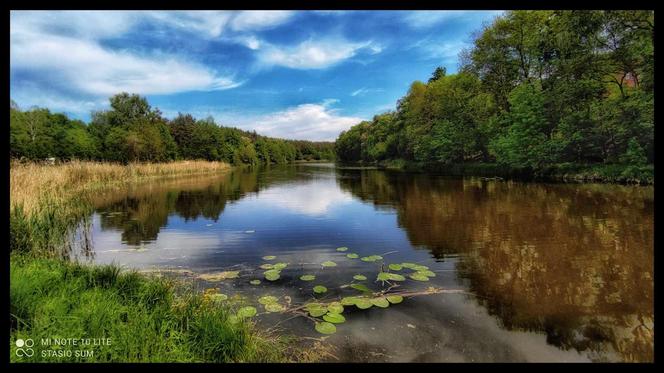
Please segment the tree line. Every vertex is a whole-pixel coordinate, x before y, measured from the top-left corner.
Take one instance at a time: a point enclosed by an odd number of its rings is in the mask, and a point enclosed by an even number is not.
[[[397,159],[428,164],[494,163],[510,167],[536,169],[558,164],[620,164],[640,166],[654,162],[654,11],[510,11],[496,19],[474,35],[473,46],[461,53],[459,73],[448,75],[443,67],[437,68],[427,82],[415,81],[405,96],[398,101],[396,110],[377,115],[370,121],[364,121],[341,133],[334,147],[339,160],[350,162],[377,162]]]
[[[52,157],[64,160],[77,159],[122,162],[160,162],[187,159],[202,159],[212,161],[223,161],[234,164],[285,163],[300,160],[334,159],[333,143],[279,139],[262,136],[256,133],[217,125],[212,117],[197,119],[190,115],[180,113],[172,120],[163,117],[159,110],[150,106],[145,98],[135,94],[121,93],[110,98],[110,109],[93,113],[90,123],[68,118],[65,114],[51,112],[43,107],[23,111],[12,101],[10,107],[10,156],[17,159],[41,160]]]

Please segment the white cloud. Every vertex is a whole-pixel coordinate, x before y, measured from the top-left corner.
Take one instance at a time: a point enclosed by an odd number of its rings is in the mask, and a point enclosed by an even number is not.
[[[383,92],[383,89],[377,89],[367,88],[363,87],[363,88],[358,89],[350,93],[350,96],[356,97],[357,95],[362,96],[368,93],[375,92]]]
[[[255,198],[257,203],[265,202],[286,209],[295,213],[313,216],[321,216],[330,213],[331,209],[345,203],[352,202],[353,198],[349,193],[344,192],[337,186],[335,181],[331,179],[331,182],[323,182],[319,181],[302,184],[270,187],[260,192]]]
[[[298,69],[318,69],[325,68],[352,57],[360,50],[367,47],[376,47],[370,42],[355,43],[344,40],[319,40],[315,41],[310,39],[294,46],[283,46],[267,45],[260,51],[258,55],[260,63],[264,65],[275,65]],[[378,49],[371,49],[374,53]]]
[[[231,28],[236,31],[259,30],[270,28],[280,25],[288,21],[293,16],[294,12],[290,11],[240,11],[242,12],[236,13],[230,24]]]
[[[471,11],[449,10],[441,10],[437,11],[415,11],[409,12],[400,19],[412,28],[421,29],[430,27],[455,19],[465,19],[477,16],[487,16],[485,15],[495,16],[500,15],[503,11]]]

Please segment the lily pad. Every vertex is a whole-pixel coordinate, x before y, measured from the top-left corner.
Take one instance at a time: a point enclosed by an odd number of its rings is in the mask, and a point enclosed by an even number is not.
[[[227,317],[230,324],[236,324],[240,322],[240,319],[235,315],[231,315]]]
[[[367,309],[372,307],[374,305],[373,304],[369,299],[363,298],[357,298],[355,302],[355,306],[360,309]]]
[[[362,261],[369,262],[374,262],[378,260],[382,260],[383,259],[382,256],[376,255],[369,255],[371,256],[363,257],[361,259]]]
[[[386,308],[389,306],[389,303],[387,299],[382,297],[378,297],[380,298],[375,298],[371,299],[371,303],[377,307]]]
[[[403,262],[405,263],[401,263],[401,265],[403,268],[407,268],[411,269],[416,266],[416,264],[408,262]]]
[[[388,273],[388,278],[393,281],[405,281],[406,278],[402,275],[394,273]]]
[[[411,268],[412,269],[416,271],[422,271],[429,270],[429,267],[422,265],[416,265]]]
[[[239,271],[225,271],[221,272],[211,273],[199,275],[199,279],[200,278],[206,281],[212,282],[221,281],[226,279],[230,279],[237,278],[239,274]]]
[[[436,275],[435,273],[429,270],[422,270],[420,271],[415,272],[415,273],[423,275],[429,277],[435,277]]]
[[[260,266],[261,269],[270,270],[268,269],[273,269],[274,267],[274,265],[269,263],[265,263]]]
[[[300,275],[300,280],[305,281],[312,281],[316,278],[315,277],[314,275],[302,275],[301,277]]]
[[[420,273],[416,272],[414,273],[409,275],[410,278],[414,280],[421,281],[428,281],[429,279],[428,277]]]
[[[280,304],[276,303],[270,303],[264,305],[266,311],[269,312],[281,312],[285,310],[285,307]]]
[[[252,285],[258,285],[262,282],[260,280],[256,279],[252,280],[249,283]]]
[[[372,292],[369,288],[362,284],[351,284],[351,287],[354,289],[358,290],[362,292],[367,292],[371,293]]]
[[[330,323],[337,324],[345,322],[345,317],[342,315],[338,313],[328,313],[323,316],[324,320]]]
[[[274,263],[273,269],[280,270],[281,270],[287,267],[288,263],[276,263],[275,265]]]
[[[353,279],[360,281],[365,281],[367,279],[366,276],[358,274],[353,276]]]
[[[401,303],[403,301],[403,297],[398,295],[389,295],[385,297],[390,303],[395,304]]]
[[[336,313],[338,314],[343,313],[344,309],[343,305],[339,302],[332,302],[327,306],[327,310],[331,313]]]
[[[335,250],[337,251],[342,252],[344,252],[348,250],[348,247],[339,247]]]
[[[218,293],[216,294],[214,294],[208,295],[210,299],[217,301],[224,301],[228,299],[228,297],[226,294]]]
[[[331,261],[326,261],[320,264],[324,267],[334,267],[338,265],[335,262]]]
[[[402,269],[402,265],[393,263],[391,264],[389,264],[388,268],[391,270],[398,271]]]
[[[345,306],[355,305],[356,302],[358,298],[356,297],[345,297],[341,299],[340,303]]]
[[[280,271],[272,269],[265,272],[264,271],[264,276],[266,280],[273,281],[275,281],[280,278]]]
[[[304,309],[313,317],[319,317],[327,313],[328,312],[326,307],[318,303],[311,303],[307,305],[306,305]]]
[[[359,255],[355,253],[350,253],[346,254],[346,257],[351,259],[355,259],[359,257]]]
[[[262,257],[263,260],[272,260],[276,259],[276,256],[269,255],[267,256]]]
[[[259,298],[258,299],[258,303],[265,305],[272,303],[276,303],[278,302],[278,298],[274,296],[269,295],[267,296],[263,296]]]
[[[317,331],[322,334],[333,334],[337,331],[335,325],[329,322],[319,322],[321,323],[316,323],[315,327],[316,331]]]
[[[318,285],[313,288],[314,293],[319,294],[321,294],[327,292],[327,288],[326,287],[321,285]]]
[[[247,318],[255,316],[257,312],[256,308],[252,306],[247,306],[240,308],[237,312],[237,317],[242,318]]]

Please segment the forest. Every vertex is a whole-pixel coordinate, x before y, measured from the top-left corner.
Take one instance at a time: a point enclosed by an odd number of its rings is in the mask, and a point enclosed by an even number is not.
[[[379,163],[394,162],[444,166],[468,164],[492,164],[507,168],[536,170],[559,165],[622,165],[623,169],[648,168],[654,157],[654,11],[510,11],[497,18],[474,35],[472,46],[461,52],[458,73],[448,75],[444,67],[437,68],[427,82],[414,81],[406,95],[397,102],[396,110],[376,115],[371,121],[364,121],[341,133],[336,142],[335,149],[338,159],[345,162]]]
[[[145,98],[134,94],[123,93],[110,97],[110,110],[94,112],[90,123],[68,118],[65,114],[51,112],[44,108],[33,108],[23,111],[12,100],[10,110],[10,156],[15,159],[42,160],[49,158],[64,160],[74,159],[119,162],[160,162],[189,159],[227,162],[234,164],[285,163],[300,160],[334,159],[333,143],[270,138],[235,128],[219,126],[212,117],[200,120],[188,114],[179,113],[172,121],[163,117],[159,110],[150,106]]]

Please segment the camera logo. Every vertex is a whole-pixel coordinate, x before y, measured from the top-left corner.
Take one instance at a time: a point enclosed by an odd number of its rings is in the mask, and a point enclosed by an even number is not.
[[[17,339],[15,342],[17,348],[16,351],[16,355],[19,357],[31,357],[34,355],[34,351],[32,348],[34,345],[34,341],[31,339],[27,339],[25,340],[21,339]]]

